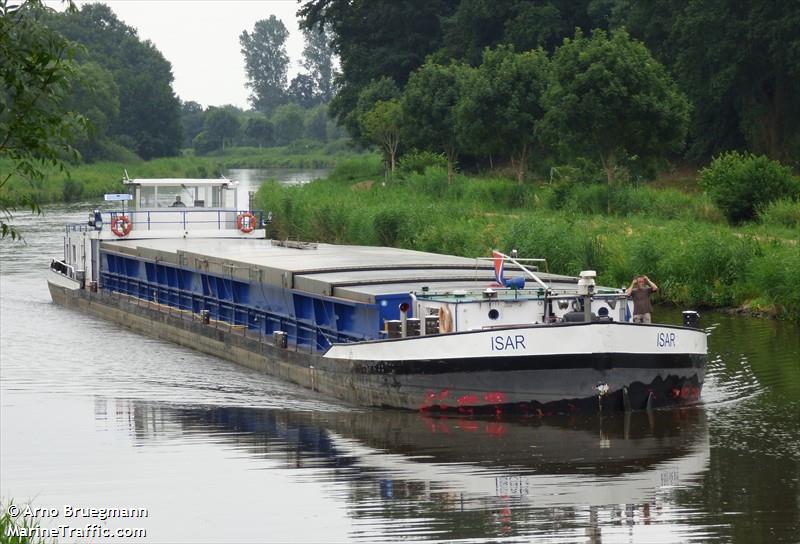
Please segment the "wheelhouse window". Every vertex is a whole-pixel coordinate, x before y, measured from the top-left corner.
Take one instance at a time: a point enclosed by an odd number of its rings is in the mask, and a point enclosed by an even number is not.
[[[144,185],[136,189],[137,203],[138,209],[166,208],[226,208],[235,206],[235,189],[227,190],[221,185],[154,185],[148,186]]]

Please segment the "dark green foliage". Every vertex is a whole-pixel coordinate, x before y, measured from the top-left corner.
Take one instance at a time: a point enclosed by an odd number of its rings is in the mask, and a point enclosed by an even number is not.
[[[459,2],[455,0],[304,0],[300,8],[301,26],[306,29],[324,28],[331,32],[331,44],[340,59],[342,75],[338,80],[340,88],[331,103],[331,112],[343,125],[355,108],[362,90],[374,80],[385,76],[403,86],[411,72],[424,63],[426,57],[441,46],[441,17],[451,14]],[[350,130],[356,123],[346,124]],[[357,133],[351,132],[352,136],[357,137]]]
[[[441,58],[453,58],[463,60],[473,65],[479,65],[484,48],[505,44],[513,46],[517,51],[525,51],[541,47],[550,52],[554,51],[564,37],[572,34],[576,28],[590,29],[599,28],[608,29],[610,2],[599,2],[588,0],[548,0],[533,2],[525,0],[508,0],[501,2],[490,0],[462,0],[454,14],[445,18],[442,26],[444,46],[438,54]]]
[[[287,104],[277,108],[272,118],[272,122],[274,127],[274,134],[275,140],[278,145],[286,145],[302,137],[304,132],[304,110],[299,106],[295,104]]]
[[[601,159],[609,184],[614,182],[618,161],[632,155],[644,158],[662,156],[681,147],[688,123],[689,105],[664,68],[649,53],[643,44],[634,41],[621,29],[610,34],[595,30],[590,37],[577,32],[574,39],[565,39],[564,44],[556,51],[552,63],[552,78],[544,99],[547,110],[544,132],[559,140],[576,153]]]
[[[401,177],[406,176],[412,173],[423,174],[427,168],[433,167],[446,168],[447,164],[447,160],[445,156],[441,154],[428,151],[420,151],[415,149],[404,154],[398,161],[398,172]]]
[[[181,123],[183,128],[184,138],[183,147],[191,147],[193,139],[204,129],[205,113],[203,107],[198,103],[193,101],[181,102]]]
[[[307,74],[297,74],[290,83],[286,93],[287,100],[304,108],[310,108],[317,104],[318,100],[315,95],[314,84],[313,78]]]
[[[207,132],[203,131],[196,136],[192,142],[192,146],[196,154],[201,155],[205,155],[210,153],[215,150],[220,148],[220,143]]]
[[[334,68],[334,57],[335,53],[332,47],[333,35],[328,29],[323,26],[303,30],[305,45],[303,51],[303,67],[308,71],[312,81],[312,97],[318,102],[327,103],[335,96],[335,78],[337,74]]]
[[[800,229],[800,199],[784,198],[772,201],[768,204],[759,206],[758,213],[759,220],[762,224],[791,229]]]
[[[108,148],[111,133],[116,130],[120,108],[118,87],[111,72],[94,62],[87,62],[76,66],[76,73],[68,96],[62,105],[65,111],[72,111],[80,114],[86,119],[88,130],[74,139],[73,145],[79,152],[83,161],[92,162],[106,158],[112,153]]]
[[[340,116],[340,121],[354,139],[364,145],[371,145],[371,140],[367,135],[363,134],[362,127],[362,120],[365,114],[373,109],[376,103],[383,101],[388,101],[399,99],[401,94],[397,86],[393,80],[387,77],[382,77],[366,84],[359,94],[354,108],[344,116]]]
[[[84,46],[76,58],[82,63],[94,63],[113,76],[113,82],[108,82],[96,68],[91,69],[86,89],[91,88],[91,77],[101,77],[93,93],[75,96],[82,104],[78,111],[89,111],[93,108],[108,118],[109,100],[118,102],[119,113],[107,127],[108,133],[115,141],[124,145],[132,145],[132,150],[145,159],[177,154],[182,140],[182,127],[180,121],[180,104],[171,87],[173,79],[171,65],[151,43],[141,41],[135,30],[121,22],[107,5],[101,4],[85,4],[79,11],[48,15],[47,24],[71,40]]]
[[[221,108],[210,108],[205,118],[204,125],[204,131],[209,139],[224,150],[226,140],[229,141],[237,137],[241,131],[241,127],[237,110],[232,107],[225,107]]]
[[[545,113],[542,98],[548,83],[549,62],[545,53],[541,50],[517,53],[509,46],[501,46],[496,49],[484,51],[482,63],[476,70],[472,70],[468,81],[462,84],[462,91],[457,108],[457,127],[459,139],[464,146],[478,154],[510,158],[520,184],[524,180],[529,158],[537,144],[537,128]]]
[[[397,209],[385,209],[377,212],[373,218],[373,225],[379,244],[385,246],[394,246],[400,238],[401,229],[405,222],[405,214],[401,211]]]
[[[75,76],[75,70],[72,61],[73,47],[57,33],[49,29],[42,20],[47,14],[38,2],[8,5],[4,0],[0,4],[0,139],[0,158],[4,166],[0,172],[0,236],[16,238],[20,235],[10,223],[14,209],[20,205],[39,212],[38,202],[28,194],[45,176],[46,167],[51,166],[63,170],[65,159],[76,158],[77,154],[71,144],[71,139],[85,128],[85,119],[73,113],[64,113],[64,104],[69,98],[70,86]],[[25,180],[29,186],[15,190],[7,185],[13,175]]]
[[[758,208],[772,201],[787,197],[796,198],[800,193],[800,183],[792,174],[791,169],[765,157],[735,152],[729,152],[716,157],[710,166],[701,171],[700,183],[715,203],[731,222],[737,223],[753,219]]]
[[[661,60],[669,66],[694,105],[691,156],[705,157],[730,149],[748,149],[777,160],[792,160],[800,147],[800,82],[796,76],[800,60],[800,35],[796,32],[800,21],[800,5],[795,2],[742,2],[735,0],[716,0],[712,2],[658,0],[654,2],[622,2],[617,17],[636,36],[644,40]]]
[[[408,131],[407,138],[411,145],[431,151],[442,151],[447,158],[448,166],[448,180],[452,182],[459,145],[457,126],[457,106],[472,72],[470,68],[462,65],[452,64],[445,66],[428,62],[411,75],[402,97],[402,107],[407,117],[413,121],[413,128]]]
[[[798,276],[797,272],[800,268],[800,247],[776,242],[766,251],[752,259],[747,266],[748,293],[760,299],[759,303],[775,306],[779,314],[785,317],[793,317],[798,320],[800,313],[800,289],[798,289]]]
[[[255,145],[259,147],[264,147],[272,145],[274,141],[274,126],[268,119],[259,116],[247,119],[244,131],[246,137],[251,145]]]
[[[306,113],[305,126],[305,135],[307,138],[317,140],[321,142],[327,142],[328,138],[328,122],[327,107],[324,105],[320,105]]]
[[[634,102],[635,108],[655,116],[652,139],[666,145],[669,159],[685,151],[691,159],[701,160],[728,149],[749,149],[786,162],[795,161],[800,149],[800,52],[800,5],[796,2],[740,2],[736,0],[693,1],[571,0],[438,0],[433,2],[382,0],[374,2],[342,0],[303,0],[300,12],[305,28],[324,26],[331,31],[333,47],[342,59],[341,91],[332,104],[332,113],[356,137],[357,126],[346,119],[357,106],[359,93],[373,80],[387,75],[402,88],[410,75],[429,57],[438,64],[461,62],[474,66],[480,65],[485,47],[513,46],[517,52],[541,48],[551,54],[578,28],[587,34],[596,29],[608,31],[628,30],[635,39],[644,41],[655,58],[664,65],[691,101],[688,151],[672,145],[683,139],[664,136],[658,104],[670,105],[670,101]],[[638,68],[621,77],[612,69],[606,74],[586,71],[587,78],[597,80],[600,75],[615,76],[602,84],[612,102],[622,91],[645,83]],[[634,158],[637,169],[649,175],[653,161],[634,150],[629,155],[613,157],[618,166]],[[619,129],[652,149],[649,134],[629,130],[624,119]],[[663,124],[684,135],[687,123],[682,115]],[[575,150],[570,147],[559,150],[569,159]]]
[[[82,196],[83,190],[83,185],[78,181],[68,177],[65,181],[63,189],[63,200],[67,202],[72,202],[80,200]]]

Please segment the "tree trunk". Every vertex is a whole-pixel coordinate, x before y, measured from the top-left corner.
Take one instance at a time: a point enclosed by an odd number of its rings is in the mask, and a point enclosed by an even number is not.
[[[516,177],[519,185],[523,184],[526,170],[527,162],[527,144],[523,144],[517,159],[512,156],[512,166],[514,166],[516,173]]]
[[[616,160],[613,152],[610,152],[605,155],[601,153],[601,162],[606,172],[607,178],[607,213],[611,214],[611,190],[615,181],[615,172]]]
[[[445,149],[447,161],[448,175],[448,185],[451,185],[453,180],[454,174],[454,165],[456,158],[456,151],[453,147],[449,147]]]
[[[396,157],[397,151],[399,144],[399,137],[393,137],[390,141],[390,147],[389,145],[390,155],[390,162],[392,175],[394,174],[396,166]]]

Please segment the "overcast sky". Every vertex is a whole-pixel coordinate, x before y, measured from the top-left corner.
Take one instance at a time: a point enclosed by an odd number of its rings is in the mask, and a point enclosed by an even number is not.
[[[286,46],[291,60],[289,79],[300,70],[299,63],[303,47],[303,41],[295,15],[298,8],[296,0],[107,0],[105,1],[122,21],[138,30],[139,38],[152,41],[172,65],[174,77],[173,89],[182,100],[199,102],[202,106],[232,104],[241,107],[249,107],[243,56],[240,51],[239,36],[243,30],[252,31],[256,21],[267,18],[272,14],[282,20],[290,34]],[[91,2],[77,1],[78,6]]]

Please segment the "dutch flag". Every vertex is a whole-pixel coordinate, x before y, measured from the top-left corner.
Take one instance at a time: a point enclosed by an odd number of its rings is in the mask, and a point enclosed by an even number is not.
[[[494,262],[495,278],[498,284],[505,286],[504,275],[504,255],[500,252],[496,250],[493,250],[492,254]]]

